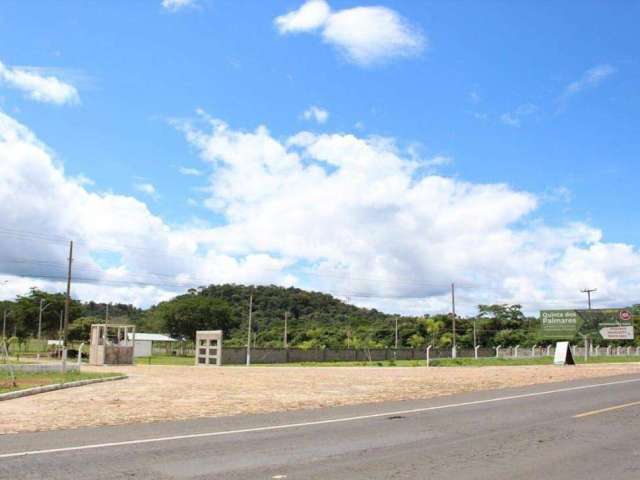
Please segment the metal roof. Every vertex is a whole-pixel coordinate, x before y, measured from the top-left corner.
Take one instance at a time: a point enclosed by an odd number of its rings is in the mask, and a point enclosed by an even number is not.
[[[135,333],[135,341],[143,341],[166,342],[172,342],[179,341],[175,339],[164,334],[154,333]],[[132,334],[129,332],[128,337],[129,341],[132,338]]]

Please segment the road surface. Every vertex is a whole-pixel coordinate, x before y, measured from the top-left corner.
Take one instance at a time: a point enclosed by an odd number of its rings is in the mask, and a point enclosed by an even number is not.
[[[531,387],[464,394],[421,401],[393,402],[276,414],[244,416],[0,436],[0,479],[7,479],[238,479],[510,479],[561,479],[640,478],[640,377],[624,376],[540,385]]]

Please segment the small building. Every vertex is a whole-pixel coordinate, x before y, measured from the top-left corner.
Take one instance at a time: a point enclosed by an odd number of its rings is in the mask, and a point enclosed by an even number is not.
[[[136,338],[135,329],[135,325],[107,324],[95,324],[91,326],[89,365],[122,365],[133,364],[133,343]]]
[[[163,334],[153,333],[135,333],[134,352],[134,357],[148,357],[153,355],[153,348],[154,344],[162,344],[166,345],[168,351],[171,344],[178,341],[178,340]],[[129,339],[131,339],[130,335]]]

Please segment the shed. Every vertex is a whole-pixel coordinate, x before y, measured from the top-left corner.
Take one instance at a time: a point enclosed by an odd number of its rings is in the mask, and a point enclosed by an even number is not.
[[[134,357],[145,357],[152,356],[153,352],[153,343],[164,343],[177,342],[178,340],[164,334],[154,333],[135,333],[134,352]]]

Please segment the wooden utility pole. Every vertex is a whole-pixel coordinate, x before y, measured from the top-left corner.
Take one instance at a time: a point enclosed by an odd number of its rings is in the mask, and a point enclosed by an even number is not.
[[[285,311],[284,316],[284,335],[283,344],[285,349],[288,348],[288,313],[289,312]]]
[[[451,291],[452,313],[452,357],[455,358],[457,357],[456,334],[456,320],[455,297],[455,285],[453,282],[451,285]]]
[[[250,294],[249,305],[248,328],[247,347],[246,364],[248,367],[251,363],[250,357],[251,353],[252,328],[252,294]]]
[[[395,318],[395,350],[399,349],[398,348],[398,315],[396,315]]]
[[[70,302],[71,280],[72,272],[73,250],[73,241],[70,241],[68,264],[68,269],[66,293],[64,315],[63,335],[62,348],[63,348],[62,355],[62,370],[63,376],[66,372],[67,343],[68,328],[70,309]]]
[[[589,289],[585,289],[581,290],[582,293],[586,293],[588,298],[588,309],[590,310],[592,309],[591,304],[591,293],[595,292],[598,290],[596,288],[593,288]]]

